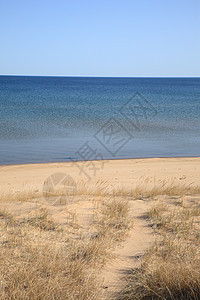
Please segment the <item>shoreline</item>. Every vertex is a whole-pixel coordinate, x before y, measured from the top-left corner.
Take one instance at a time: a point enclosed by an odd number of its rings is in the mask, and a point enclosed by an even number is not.
[[[146,157],[128,158],[112,158],[96,160],[83,160],[65,161],[46,162],[38,162],[22,163],[16,164],[18,163],[12,164],[0,164],[0,168],[3,167],[8,167],[12,166],[12,167],[16,166],[39,165],[56,164],[75,163],[91,162],[108,161],[116,161],[135,160],[139,160],[158,159],[175,159],[200,158],[200,154],[199,156],[170,156],[152,157]]]

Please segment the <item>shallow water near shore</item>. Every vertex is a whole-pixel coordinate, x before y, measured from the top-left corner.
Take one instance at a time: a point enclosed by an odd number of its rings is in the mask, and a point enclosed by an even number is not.
[[[124,158],[190,156],[199,156],[200,142],[200,78],[97,78],[75,77],[44,77],[0,76],[0,165],[28,163],[53,162],[62,162],[71,160]]]

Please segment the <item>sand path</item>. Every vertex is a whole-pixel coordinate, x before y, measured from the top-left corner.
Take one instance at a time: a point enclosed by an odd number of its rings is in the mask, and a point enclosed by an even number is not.
[[[149,207],[149,203],[145,200],[136,200],[134,201],[130,201],[130,215],[134,222],[133,227],[130,231],[129,235],[126,239],[114,252],[116,258],[109,262],[103,270],[102,274],[103,282],[103,286],[105,299],[114,299],[121,290],[125,285],[126,283],[124,279],[125,275],[130,273],[132,269],[140,266],[141,257],[144,253],[144,251],[148,248],[155,237],[152,229],[148,225],[147,221],[142,217]]]

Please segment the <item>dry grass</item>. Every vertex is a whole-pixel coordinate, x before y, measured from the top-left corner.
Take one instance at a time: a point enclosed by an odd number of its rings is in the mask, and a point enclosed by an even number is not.
[[[29,224],[35,228],[38,228],[42,230],[53,231],[57,229],[58,231],[59,226],[48,217],[48,210],[43,208],[42,208],[38,211],[40,212],[36,212],[35,215],[27,218],[22,221],[21,222],[21,223],[25,223]]]
[[[115,199],[115,198],[109,201],[104,201],[99,211],[99,215],[96,218],[96,222],[98,225],[98,236],[102,237],[105,241],[106,238],[111,236],[112,240],[119,241],[124,238],[124,234],[129,230],[132,225],[132,221],[129,217],[128,213],[129,205],[128,201],[120,199]]]
[[[130,226],[130,221],[128,217],[128,203],[125,201],[115,199],[106,201],[99,201],[95,211],[94,219],[95,233],[84,239],[75,225],[73,229],[76,234],[76,238],[69,236],[67,230],[61,230],[60,226],[51,220],[47,210],[43,209],[22,220],[16,219],[9,213],[5,211],[0,211],[0,299],[31,299],[35,300],[44,299],[103,299],[102,293],[98,279],[98,273],[105,262],[111,255],[110,249],[119,241],[123,238]],[[76,219],[74,215],[68,225],[72,228],[72,224]]]
[[[85,181],[79,181],[76,186],[71,189],[67,186],[63,185],[62,188],[55,186],[52,192],[52,186],[44,185],[43,190],[34,189],[30,190],[3,192],[0,193],[0,202],[11,202],[15,201],[20,202],[35,202],[43,200],[51,205],[59,204],[62,205],[69,204],[77,200],[75,196],[83,195],[84,196],[101,196],[103,197],[109,195],[113,195],[112,189],[107,181],[99,180],[92,186],[88,185]]]
[[[0,299],[81,299],[103,299],[98,278],[98,273],[111,255],[112,248],[123,240],[132,224],[128,216],[129,206],[125,199],[133,200],[142,197],[154,198],[158,195],[181,196],[170,201],[156,201],[146,216],[157,233],[159,237],[142,259],[141,269],[135,270],[128,280],[127,289],[120,294],[120,299],[200,299],[200,226],[200,204],[196,200],[188,204],[183,195],[200,193],[200,188],[192,185],[177,185],[173,180],[169,183],[156,180],[151,186],[147,178],[141,185],[131,190],[123,188],[115,190],[111,189],[106,181],[98,181],[94,187],[89,187],[83,182],[79,183],[76,190],[69,200],[68,195],[62,190],[55,191],[55,196],[64,196],[61,200],[73,202],[81,195],[82,199],[95,196],[101,197],[101,201],[95,203],[93,226],[93,231],[85,236],[76,222],[75,213],[65,212],[70,214],[68,225],[74,233],[74,237],[51,220],[47,210],[42,210],[22,220],[15,219],[11,214],[5,211],[0,211]],[[0,195],[0,201],[36,202],[43,196],[41,192],[35,190],[28,192]]]
[[[190,184],[182,184],[173,178],[169,181],[156,179],[155,177],[153,181],[148,177],[141,179],[141,183],[134,188],[132,189],[128,189],[123,187],[121,188],[116,189],[112,191],[112,194],[116,196],[126,196],[137,199],[141,197],[153,198],[159,195],[178,196],[197,194],[200,194],[200,186],[196,186],[196,185],[192,183]]]
[[[11,192],[1,192],[0,195],[0,201],[3,202],[11,201],[28,202],[38,198],[41,198],[42,194],[42,193],[37,190],[28,190],[30,191],[23,190],[25,191]]]
[[[94,215],[93,224],[95,228],[92,234],[89,234],[89,239],[81,241],[76,247],[74,253],[75,257],[81,258],[80,257],[87,259],[89,265],[90,264],[95,265],[99,264],[103,265],[107,258],[112,256],[110,250],[116,245],[124,239],[128,231],[131,227],[132,223],[129,217],[129,206],[127,200],[115,199],[108,199],[105,201],[101,201],[100,205],[98,205]]]
[[[171,299],[175,300],[182,299],[200,299],[200,236],[199,232],[200,212],[200,198],[196,197],[194,202],[188,201],[184,203],[183,197],[175,201],[173,197],[166,205],[166,199],[157,201],[150,210],[147,215],[158,236],[158,238],[151,247],[145,254],[141,261],[141,268],[133,271],[132,275],[127,279],[128,283],[126,288],[120,296],[120,299]]]
[[[196,186],[194,183],[189,184],[179,183],[176,179],[172,178],[168,181],[164,180],[160,180],[155,178],[151,181],[149,177],[142,177],[139,185],[132,189],[125,187],[118,188],[114,188],[110,185],[108,181],[99,180],[93,185],[89,185],[84,181],[78,181],[76,187],[71,190],[64,185],[62,189],[55,187],[52,193],[50,186],[48,191],[48,186],[42,191],[34,189],[27,191],[26,190],[18,192],[1,192],[0,197],[0,202],[10,201],[31,202],[36,202],[42,198],[47,202],[52,205],[57,204],[65,205],[76,201],[76,196],[84,195],[87,196],[100,196],[104,197],[108,195],[114,197],[127,197],[133,199],[137,199],[141,197],[153,198],[159,195],[178,196],[200,194],[200,186]]]
[[[200,194],[200,186],[196,186],[194,183],[186,184],[179,182],[175,178],[171,178],[171,180],[162,180],[155,178],[152,180],[148,177],[140,177],[140,184],[133,188],[129,188],[125,187],[118,188],[110,186],[109,182],[101,180],[98,180],[94,186],[89,187],[86,183],[82,181],[78,182],[76,194],[79,195],[85,195],[106,196],[104,195],[129,197],[137,199],[141,197],[146,197],[151,198],[159,195],[180,196],[187,195]]]

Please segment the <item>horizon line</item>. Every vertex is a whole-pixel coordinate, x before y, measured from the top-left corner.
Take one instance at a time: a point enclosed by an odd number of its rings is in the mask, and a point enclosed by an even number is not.
[[[0,77],[5,76],[9,76],[26,77],[66,77],[75,77],[80,78],[84,77],[87,78],[200,78],[200,76],[107,76],[89,75],[42,75],[18,74],[0,74]]]

